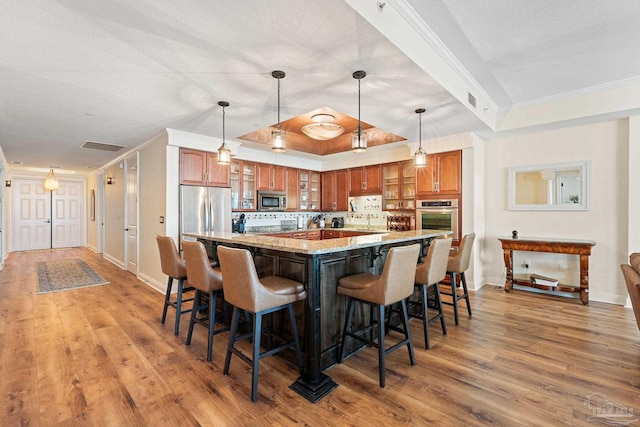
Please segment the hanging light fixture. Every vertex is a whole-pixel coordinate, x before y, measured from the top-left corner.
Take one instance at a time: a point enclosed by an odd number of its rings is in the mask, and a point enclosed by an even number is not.
[[[272,72],[272,77],[278,80],[278,87],[277,91],[278,97],[278,104],[277,108],[278,118],[278,122],[276,128],[272,130],[271,135],[272,151],[275,152],[281,153],[286,151],[286,132],[281,129],[280,118],[280,80],[285,77],[285,72],[277,70]]]
[[[228,147],[225,142],[225,108],[229,106],[229,103],[225,101],[219,101],[218,105],[222,107],[222,114],[223,118],[222,129],[222,140],[223,140],[222,144],[218,149],[218,164],[225,165],[230,164],[231,156],[231,151]]]
[[[419,138],[420,144],[418,150],[415,152],[414,167],[425,167],[427,162],[427,156],[426,152],[422,148],[422,139],[421,132],[422,128],[421,119],[422,115],[425,111],[424,107],[415,110],[415,113],[419,114]]]
[[[46,178],[44,182],[44,187],[46,190],[53,191],[58,189],[59,187],[59,183],[55,176],[53,169],[51,168],[49,173]]]
[[[367,148],[367,137],[366,133],[362,132],[361,126],[360,113],[360,80],[366,76],[366,72],[361,70],[353,72],[353,78],[358,80],[358,125],[357,130],[353,132],[352,137],[352,151],[357,152],[364,152]]]

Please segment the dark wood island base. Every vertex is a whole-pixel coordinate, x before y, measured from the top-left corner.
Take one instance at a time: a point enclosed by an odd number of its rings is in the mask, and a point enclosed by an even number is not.
[[[324,370],[337,363],[342,327],[346,310],[345,298],[337,293],[338,280],[345,276],[367,271],[380,274],[390,247],[421,243],[421,254],[425,255],[431,240],[449,232],[432,230],[428,231],[416,231],[394,232],[316,241],[291,239],[258,235],[242,235],[226,233],[187,234],[203,242],[208,249],[210,257],[215,258],[217,245],[223,245],[248,249],[253,254],[258,276],[277,275],[304,283],[307,293],[307,299],[296,303],[296,315],[299,331],[304,331],[301,338],[304,361],[303,374],[289,387],[311,402],[317,402],[338,386]],[[290,325],[276,317],[273,321],[273,328],[281,332],[285,338],[290,338]],[[354,327],[367,323],[369,314],[368,309],[354,317]],[[348,353],[358,348],[362,344],[351,342],[346,345]],[[283,353],[284,357],[293,359],[293,354]]]

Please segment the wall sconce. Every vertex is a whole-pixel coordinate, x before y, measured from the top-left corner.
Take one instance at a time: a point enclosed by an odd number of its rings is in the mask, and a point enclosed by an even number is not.
[[[6,180],[5,183],[6,187],[11,187],[11,180]]]
[[[113,177],[109,176],[107,176],[106,180],[106,184],[108,185],[112,185],[113,183]]]

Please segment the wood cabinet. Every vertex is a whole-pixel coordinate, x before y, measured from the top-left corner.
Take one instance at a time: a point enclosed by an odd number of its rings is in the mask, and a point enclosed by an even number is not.
[[[457,195],[461,194],[462,180],[462,150],[447,152],[428,155],[427,160],[427,166],[416,169],[416,193],[421,196],[438,195]]]
[[[257,179],[256,190],[286,191],[285,184],[285,167],[273,165],[257,163]]]
[[[321,235],[321,231],[319,230],[315,231],[308,231],[307,234],[307,239],[310,240],[321,240],[322,236]]]
[[[321,177],[322,201],[321,200],[322,211],[348,211],[348,170],[339,170],[337,171],[324,172]]]
[[[320,200],[321,190],[320,192],[321,184],[320,173],[311,171],[301,170],[299,172],[299,210],[304,211],[308,210],[315,211],[319,211],[321,207]]]
[[[298,169],[290,168],[286,168],[285,178],[286,182],[287,210],[290,211],[295,211],[299,210],[300,206],[299,202],[300,194],[300,172]]]
[[[230,187],[230,169],[229,165],[220,165],[217,161],[217,153],[181,148],[179,156],[180,160],[180,184],[222,187]]]
[[[232,211],[256,211],[255,196],[255,188],[256,164],[251,162],[237,161],[232,161],[230,167],[230,181],[232,204]]]
[[[330,230],[324,229],[326,230],[322,230],[322,240],[326,239],[339,238],[343,237],[342,235],[342,231],[336,230]]]
[[[381,164],[371,165],[359,168],[349,169],[349,195],[352,196],[372,194],[379,194],[381,191]]]
[[[402,162],[396,162],[382,165],[383,205],[383,210],[411,210],[415,208],[415,170],[413,161],[404,161]]]

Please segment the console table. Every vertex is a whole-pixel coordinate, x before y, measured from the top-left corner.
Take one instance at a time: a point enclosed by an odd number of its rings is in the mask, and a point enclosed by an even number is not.
[[[591,253],[591,248],[595,245],[595,241],[587,240],[561,239],[539,238],[522,238],[500,238],[502,245],[504,259],[506,270],[505,291],[508,292],[512,289],[513,284],[541,289],[549,291],[555,291],[573,293],[578,293],[583,304],[588,304],[589,281],[588,277],[589,271],[589,257]],[[515,279],[513,273],[513,251],[524,251],[558,253],[564,254],[579,255],[580,265],[580,283],[579,287],[562,284],[558,284],[558,286],[548,286],[531,283],[531,281]]]

